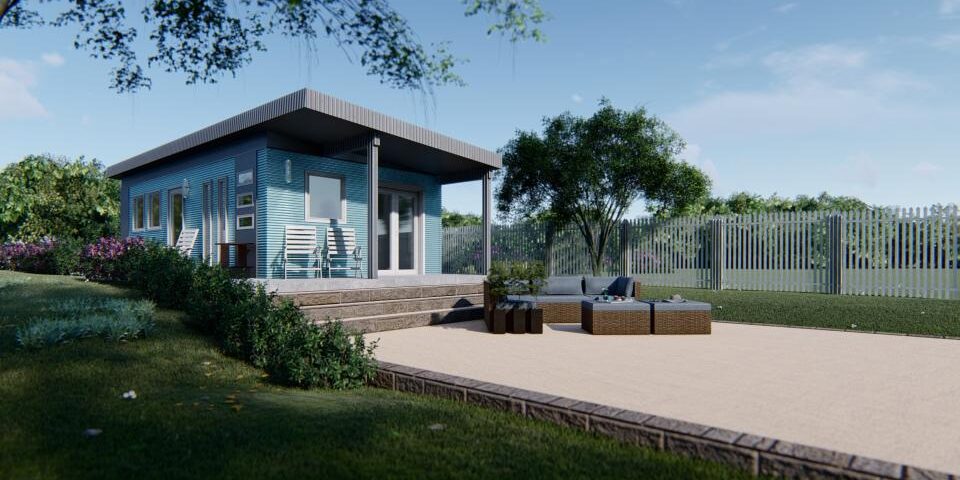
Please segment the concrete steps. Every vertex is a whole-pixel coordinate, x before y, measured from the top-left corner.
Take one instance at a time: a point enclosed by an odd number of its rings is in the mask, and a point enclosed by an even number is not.
[[[343,324],[348,330],[367,333],[418,327],[483,319],[483,306],[476,306],[452,308],[416,312],[400,314],[384,315],[343,319]]]
[[[482,283],[471,284],[412,286],[381,288],[361,288],[282,294],[301,307],[308,319],[319,323],[335,319],[341,320],[350,330],[373,332],[480,319],[483,314]]]

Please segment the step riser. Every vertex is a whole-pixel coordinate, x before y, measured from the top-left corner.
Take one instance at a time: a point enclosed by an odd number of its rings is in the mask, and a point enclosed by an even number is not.
[[[483,300],[483,295],[464,296],[441,298],[412,299],[403,301],[371,302],[346,306],[328,306],[307,308],[305,312],[310,318],[321,320],[332,318],[346,319],[360,317],[418,312],[454,308],[476,306],[482,306]]]
[[[417,327],[483,319],[483,306],[474,307],[457,309],[444,312],[418,312],[384,318],[372,319],[345,320],[343,323],[347,330],[354,332],[363,332],[368,333]]]
[[[288,294],[283,297],[292,299],[298,306],[309,306],[332,305],[346,303],[371,302],[389,300],[398,300],[448,296],[462,296],[482,294],[483,290],[482,284],[466,284],[462,285],[455,285],[366,289]]]

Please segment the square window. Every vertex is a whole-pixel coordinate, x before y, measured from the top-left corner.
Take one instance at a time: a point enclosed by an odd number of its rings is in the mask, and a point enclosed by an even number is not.
[[[154,192],[149,195],[149,207],[150,211],[149,218],[149,224],[150,228],[160,228],[161,224],[161,213],[160,192]]]
[[[254,229],[254,215],[242,215],[237,217],[237,230]]]
[[[237,185],[240,186],[249,185],[253,183],[253,170],[247,170],[238,173],[237,178]]]
[[[317,174],[307,174],[305,189],[306,221],[324,221],[331,220],[346,221],[346,204],[344,192],[344,178]]]
[[[253,193],[243,193],[237,195],[237,207],[250,207],[254,205],[254,197]]]
[[[134,230],[142,230],[144,227],[144,220],[145,216],[144,205],[144,196],[138,196],[134,198],[133,204],[134,226],[133,225]]]

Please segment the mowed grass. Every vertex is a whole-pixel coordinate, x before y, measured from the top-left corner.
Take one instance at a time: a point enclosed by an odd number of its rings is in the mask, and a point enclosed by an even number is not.
[[[960,301],[907,298],[879,297],[806,293],[770,292],[726,290],[720,291],[667,287],[642,286],[642,297],[649,298],[668,298],[673,294],[680,293],[684,298],[708,302],[713,305],[714,319],[727,321],[841,329],[861,331],[960,337]]]
[[[118,343],[95,338],[35,351],[17,350],[13,338],[13,326],[35,317],[45,302],[72,297],[129,296],[125,290],[65,278],[0,272],[0,427],[0,479],[89,478],[559,478],[747,478],[741,473],[716,465],[644,449],[517,416],[442,400],[372,389],[343,392],[295,390],[269,385],[259,370],[220,354],[209,340],[183,326],[181,313],[161,310],[154,333],[147,338]],[[91,428],[103,430],[98,436],[86,438],[82,433]],[[136,390],[136,400],[122,400],[121,393]]]

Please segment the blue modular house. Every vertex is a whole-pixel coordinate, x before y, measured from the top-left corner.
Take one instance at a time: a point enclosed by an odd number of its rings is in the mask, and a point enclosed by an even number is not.
[[[314,267],[325,258],[329,233],[349,247],[353,257],[330,257],[340,269],[288,271],[290,277],[338,276],[372,278],[389,275],[441,273],[441,185],[482,179],[486,259],[489,255],[491,206],[490,173],[502,164],[498,154],[305,88],[108,167],[108,176],[121,180],[121,229],[123,236],[137,236],[173,245],[185,230],[198,232],[189,255],[200,261],[243,268],[248,275],[260,278],[284,278],[284,249],[293,243],[287,227],[316,231],[317,254],[292,258],[286,266]]]

